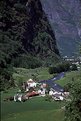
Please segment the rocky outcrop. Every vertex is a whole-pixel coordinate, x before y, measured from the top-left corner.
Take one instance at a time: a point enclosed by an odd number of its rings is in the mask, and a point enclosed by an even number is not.
[[[51,24],[53,29],[55,32],[56,38],[60,52],[63,56],[66,55],[70,56],[75,55],[75,54],[77,50],[78,49],[76,49],[78,45],[76,45],[77,42],[81,42],[81,23],[80,25],[81,17],[81,1],[79,0],[41,0],[42,5],[45,12],[46,13],[49,20]]]

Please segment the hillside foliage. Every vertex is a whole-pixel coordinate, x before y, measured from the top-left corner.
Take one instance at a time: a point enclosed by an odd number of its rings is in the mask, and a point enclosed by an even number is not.
[[[57,73],[65,72],[70,71],[76,71],[77,70],[77,66],[74,64],[69,63],[71,62],[62,62],[60,63],[59,63],[54,66],[49,67],[49,72],[50,74]]]
[[[42,11],[42,6],[39,0],[34,1],[30,0],[17,0],[19,1],[13,0],[1,0],[0,3],[0,72],[1,72],[0,76],[1,84],[4,90],[5,79],[7,84],[7,82],[11,82],[12,76],[13,70],[13,66],[18,67],[32,68],[36,68],[41,66],[44,65],[49,65],[51,62],[51,58],[53,63],[54,62],[58,60],[58,58],[59,52],[57,48],[56,43],[55,37],[53,33],[49,23],[47,19],[43,10]],[[8,75],[8,79],[7,77],[6,75]],[[10,71],[11,69],[12,71]]]
[[[65,121],[81,121],[81,83],[80,79],[75,80],[73,77],[72,80],[68,85],[70,93],[70,100],[72,101],[69,101],[66,107],[65,114],[66,118],[65,116]]]

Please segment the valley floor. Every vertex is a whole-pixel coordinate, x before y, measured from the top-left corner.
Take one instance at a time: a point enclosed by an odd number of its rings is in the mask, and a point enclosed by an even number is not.
[[[15,102],[4,102],[2,101],[1,113],[2,117],[1,116],[1,121],[39,121],[37,120],[42,121],[54,121],[52,120],[56,121],[60,121],[58,120],[61,119],[61,121],[63,121],[64,113],[64,112],[61,108],[64,104],[64,102],[51,102],[45,101],[44,97],[35,97],[31,99],[30,99],[27,101],[23,103]]]
[[[34,97],[30,99],[25,102],[15,102],[11,101],[13,102],[7,101],[8,102],[3,101],[4,99],[5,98],[9,96],[13,96],[17,91],[18,89],[15,88],[15,89],[12,88],[6,92],[1,92],[1,121],[46,121],[44,120],[49,121],[63,121],[64,119],[64,109],[61,107],[65,106],[65,103],[67,102],[61,101],[63,102],[59,101],[47,101],[46,102],[45,97]],[[13,76],[14,76],[15,80],[18,81],[21,79],[26,79],[27,75],[29,75],[28,79],[29,78],[31,77],[29,76],[35,75],[35,78],[42,80],[40,79],[47,79],[51,77],[53,77],[53,75],[51,75],[48,73],[48,69],[46,68],[32,70],[22,69],[17,68],[19,69],[16,69],[16,71]],[[65,77],[64,78],[57,81],[57,83],[58,83],[62,86],[66,85],[72,78],[73,76],[76,80],[77,78],[81,79],[81,71],[78,71],[74,72],[70,72],[66,73]]]

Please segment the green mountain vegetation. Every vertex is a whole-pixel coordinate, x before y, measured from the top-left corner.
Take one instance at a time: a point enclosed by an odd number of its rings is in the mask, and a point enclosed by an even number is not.
[[[53,33],[49,23],[47,19],[43,10],[42,11],[42,6],[39,0],[17,0],[19,1],[13,0],[1,0],[0,3],[0,69],[1,75],[0,73],[1,87],[3,89],[7,87],[8,88],[7,86],[4,86],[4,84],[7,85],[7,81],[10,85],[13,85],[12,76],[13,70],[13,66],[18,67],[32,68],[36,68],[42,66],[46,66],[50,65],[50,64],[58,61],[59,56],[59,52],[57,48],[56,43],[55,37]]]

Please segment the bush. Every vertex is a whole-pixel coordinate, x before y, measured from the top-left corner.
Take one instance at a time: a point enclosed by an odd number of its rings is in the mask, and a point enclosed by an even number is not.
[[[0,74],[0,91],[4,91],[10,88],[10,87],[14,87],[15,83],[14,85],[14,81],[12,77],[13,71],[13,69],[9,67],[5,67],[7,68],[2,69],[4,68],[0,68],[1,73]]]
[[[56,73],[65,72],[70,70],[70,63],[61,63],[57,64],[57,65],[53,67],[49,67],[49,73],[51,74]]]
[[[54,73],[54,67],[49,67],[49,73],[52,74]]]
[[[47,94],[45,97],[45,101],[47,101],[51,102],[52,101],[52,97]]]
[[[71,67],[71,71],[73,71],[77,70],[77,66],[74,64],[72,64]]]
[[[41,67],[42,65],[42,61],[39,59],[30,55],[31,56],[27,55],[29,56],[25,55],[20,55],[22,56],[18,57],[12,61],[13,65],[13,66],[17,67],[28,68],[29,69],[30,68],[34,69],[35,68]]]

